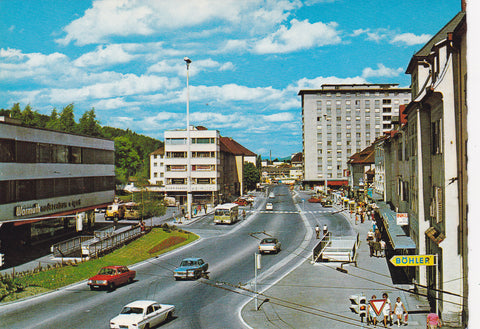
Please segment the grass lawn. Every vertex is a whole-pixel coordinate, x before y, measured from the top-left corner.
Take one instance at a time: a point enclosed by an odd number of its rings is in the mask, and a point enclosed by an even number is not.
[[[192,233],[174,230],[170,231],[165,231],[161,228],[155,228],[144,236],[100,258],[87,261],[76,265],[53,269],[33,274],[22,278],[16,279],[29,288],[41,288],[39,292],[58,288],[80,281],[87,279],[97,273],[101,267],[112,265],[129,265],[137,263],[195,241],[199,237]]]

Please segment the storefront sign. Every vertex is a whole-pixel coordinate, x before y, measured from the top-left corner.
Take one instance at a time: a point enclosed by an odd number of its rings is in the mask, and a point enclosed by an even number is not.
[[[432,266],[436,265],[435,262],[435,255],[407,255],[409,256],[396,255],[391,258],[390,261],[394,266]]]
[[[60,210],[67,209],[77,208],[77,207],[81,206],[81,198],[76,200],[69,201],[67,202],[63,202],[49,203],[42,205],[38,203],[33,204],[31,207],[19,206],[14,207],[14,214],[16,217],[29,216],[42,213]]]
[[[397,225],[402,226],[409,225],[408,214],[409,213],[397,213],[396,215],[396,219]]]

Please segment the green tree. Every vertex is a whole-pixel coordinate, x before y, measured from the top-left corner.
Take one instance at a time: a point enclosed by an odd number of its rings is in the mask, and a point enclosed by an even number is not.
[[[74,104],[70,104],[63,108],[63,109],[60,113],[59,120],[59,124],[61,131],[72,133],[75,133],[77,129],[77,124],[75,123],[74,116]]]
[[[244,184],[246,189],[249,190],[255,189],[258,182],[259,184],[260,180],[260,170],[255,167],[255,165],[247,161],[244,165],[244,172],[243,170],[244,178]]]
[[[78,133],[90,136],[97,137],[101,136],[101,128],[99,124],[99,122],[96,118],[95,109],[93,108],[90,110],[85,112],[82,116],[79,121],[78,128]]]
[[[15,103],[12,107],[10,111],[10,117],[14,119],[17,119],[22,120],[22,115],[19,103]]]
[[[135,174],[142,164],[141,159],[137,152],[134,148],[131,140],[126,136],[121,136],[114,139],[115,145],[115,165],[118,170],[118,173],[127,179]]]

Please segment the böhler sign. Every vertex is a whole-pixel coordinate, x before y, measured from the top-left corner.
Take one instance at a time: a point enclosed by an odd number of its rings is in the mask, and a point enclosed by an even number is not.
[[[396,255],[391,258],[390,261],[394,266],[432,266],[436,265],[435,258],[437,257],[434,255],[408,255],[404,256],[400,255]]]

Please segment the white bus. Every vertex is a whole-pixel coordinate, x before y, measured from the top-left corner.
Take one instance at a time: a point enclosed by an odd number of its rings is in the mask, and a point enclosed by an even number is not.
[[[234,223],[238,221],[239,207],[237,204],[231,203],[227,203],[225,204],[219,205],[215,208],[214,219],[214,223],[221,224],[230,224]]]

